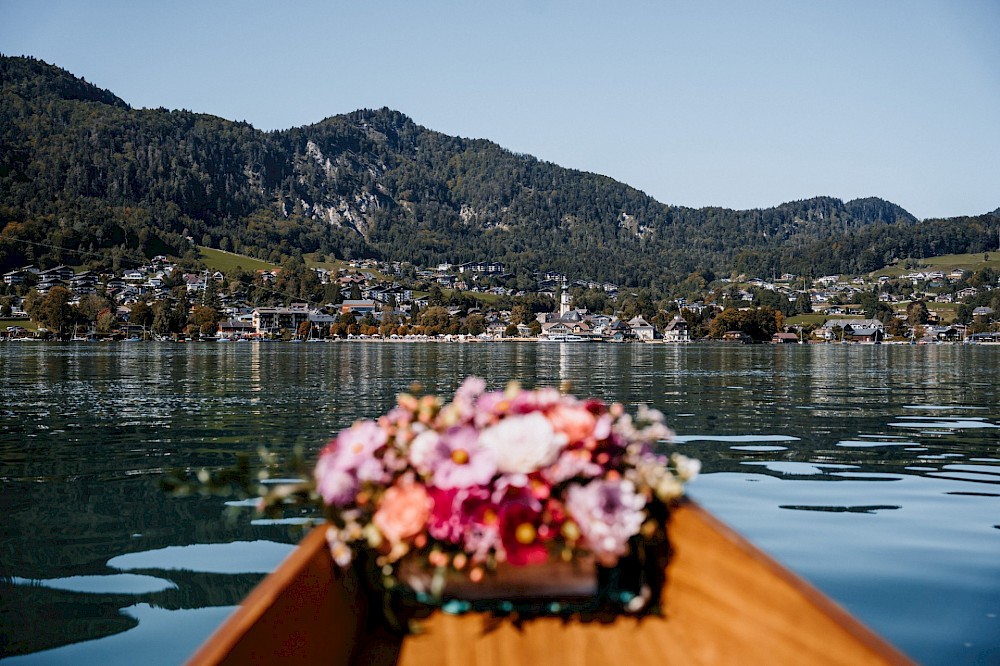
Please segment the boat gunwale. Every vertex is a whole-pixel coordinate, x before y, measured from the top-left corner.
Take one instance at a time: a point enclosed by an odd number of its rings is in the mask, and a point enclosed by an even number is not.
[[[789,591],[817,613],[826,617],[844,634],[848,642],[858,647],[871,663],[896,664],[914,664],[912,660],[810,583],[786,568],[695,502],[685,499],[671,511],[670,523],[686,521],[685,530],[708,530],[726,549],[735,551],[787,587]],[[344,576],[331,560],[326,540],[326,524],[320,524],[310,531],[291,554],[249,594],[240,606],[201,646],[188,662],[189,666],[200,666],[225,663],[254,630],[278,599],[282,597],[310,566],[316,567],[318,561],[330,573],[330,583]],[[670,623],[670,567],[668,563],[665,601],[667,612],[666,622]],[[356,646],[352,644],[340,656],[348,663]],[[711,590],[711,584],[699,580],[699,587]],[[356,631],[363,631],[362,623],[358,623]]]

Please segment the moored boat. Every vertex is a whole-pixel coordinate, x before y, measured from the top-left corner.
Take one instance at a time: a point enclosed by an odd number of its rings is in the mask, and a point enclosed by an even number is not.
[[[574,334],[552,334],[550,335],[543,335],[538,338],[538,342],[586,342],[588,338]]]
[[[267,577],[188,662],[192,665],[261,663],[410,664],[582,664],[641,663],[674,664],[912,664],[908,658],[806,582],[794,575],[691,501],[673,510],[669,524],[671,553],[661,597],[662,614],[642,617],[620,616],[612,621],[589,621],[551,617],[536,618],[517,625],[511,621],[490,622],[491,617],[477,613],[450,615],[438,610],[422,621],[422,633],[399,637],[365,624],[367,602],[354,579],[341,573],[331,559],[322,528],[314,529],[276,571]]]

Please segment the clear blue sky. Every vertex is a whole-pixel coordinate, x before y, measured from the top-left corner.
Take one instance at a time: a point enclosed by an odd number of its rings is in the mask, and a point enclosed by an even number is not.
[[[261,129],[284,129],[360,108],[392,107],[429,128],[454,135],[490,139],[507,148],[566,166],[601,173],[632,185],[671,205],[755,208],[818,195],[852,198],[879,195],[923,218],[985,213],[1000,206],[1000,1],[992,0],[647,2],[414,0],[254,2],[0,0],[0,51],[8,55],[33,55],[108,89],[135,107],[183,108],[249,122]]]

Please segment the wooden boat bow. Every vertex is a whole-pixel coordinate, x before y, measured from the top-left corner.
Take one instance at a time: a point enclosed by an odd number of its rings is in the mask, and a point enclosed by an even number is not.
[[[239,609],[217,630],[189,661],[190,666],[269,663],[409,664],[515,664],[519,665],[636,663],[681,664],[912,664],[911,660],[809,584],[794,575],[690,500],[671,512],[669,530],[672,552],[662,596],[663,616],[619,617],[611,622],[565,620],[555,617],[533,619],[517,626],[511,622],[495,623],[486,631],[488,617],[477,613],[454,615],[436,612],[422,622],[425,632],[401,638],[363,626],[366,605],[356,579],[341,573],[330,559],[323,529],[314,529],[287,560],[249,595]]]

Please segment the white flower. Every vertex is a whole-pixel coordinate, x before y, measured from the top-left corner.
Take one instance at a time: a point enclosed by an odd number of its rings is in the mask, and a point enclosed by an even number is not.
[[[337,529],[331,526],[327,530],[326,537],[332,558],[336,564],[342,568],[347,568],[350,564],[353,558],[353,552],[347,543],[343,540],[342,536]]]
[[[701,469],[701,460],[690,458],[681,454],[675,454],[670,457],[677,471],[677,474],[681,481],[686,482],[690,481],[697,477]]]
[[[532,412],[527,414],[508,417],[482,431],[480,441],[483,446],[494,451],[497,458],[497,469],[504,474],[519,473],[528,474],[554,461],[565,443],[565,438],[557,435],[544,415],[538,412]]]
[[[410,444],[408,455],[409,460],[415,469],[422,473],[429,473],[432,461],[435,457],[435,451],[438,445],[440,438],[440,434],[433,430],[425,430],[416,436]]]
[[[666,502],[679,497],[683,494],[684,490],[683,485],[677,478],[670,474],[666,474],[659,481],[655,489],[656,495],[661,501]]]

